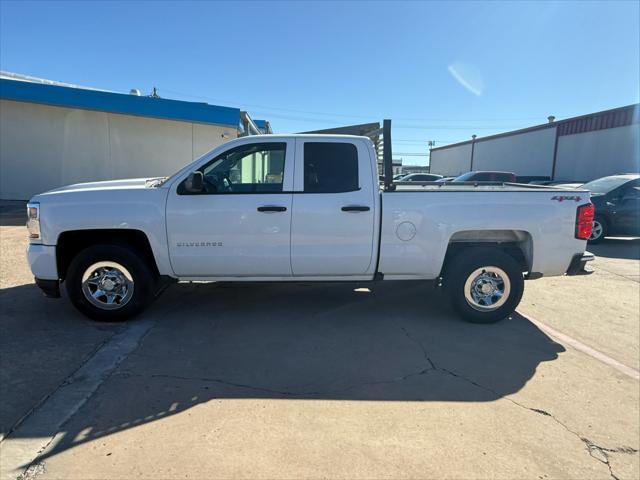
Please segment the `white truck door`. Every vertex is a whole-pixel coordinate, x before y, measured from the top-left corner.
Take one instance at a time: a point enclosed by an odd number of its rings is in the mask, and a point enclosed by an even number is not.
[[[294,140],[273,139],[238,146],[224,152],[196,169],[203,173],[205,191],[193,195],[186,191],[183,180],[172,186],[167,203],[166,214],[170,260],[175,274],[182,277],[287,277],[292,275],[290,259],[290,227],[291,223],[294,149]]]
[[[372,179],[374,174],[366,145],[363,141],[348,139],[303,138],[296,141],[296,163],[293,202],[292,227],[291,263],[294,276],[338,276],[361,275],[369,271],[373,258],[375,205]]]

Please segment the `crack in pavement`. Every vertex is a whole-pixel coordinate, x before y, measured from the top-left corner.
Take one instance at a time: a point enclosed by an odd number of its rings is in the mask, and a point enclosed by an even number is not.
[[[606,465],[613,480],[621,480],[613,472],[609,459],[609,453],[630,454],[634,454],[640,451],[634,448],[625,446],[613,448],[609,448],[601,446],[584,437],[577,432],[571,429],[563,422],[558,419],[552,414],[544,410],[537,408],[529,407],[515,400],[507,395],[503,395],[492,389],[476,382],[467,377],[442,367],[437,367],[433,361],[429,358],[425,347],[420,341],[412,337],[404,327],[400,327],[409,339],[420,346],[425,358],[436,371],[442,372],[460,379],[493,394],[497,397],[502,397],[518,407],[531,411],[537,414],[549,417],[568,432],[577,437],[585,446],[589,455],[593,458]]]
[[[428,368],[413,372],[391,379],[362,382],[334,389],[311,391],[294,392],[287,390],[282,390],[254,385],[230,381],[219,378],[211,377],[198,377],[163,374],[152,374],[148,375],[138,374],[133,374],[129,372],[122,372],[114,374],[113,376],[157,378],[161,378],[191,381],[199,381],[219,384],[236,388],[240,388],[291,397],[299,397],[320,396],[341,393],[360,387],[385,384],[398,383],[406,380],[412,377],[423,375],[436,370],[433,368]]]
[[[437,365],[430,357],[423,343],[411,335],[408,330],[403,327],[399,327],[407,339],[419,347],[424,361],[424,368],[414,372],[391,379],[356,383],[348,386],[334,389],[293,392],[287,389],[277,389],[226,380],[221,378],[180,376],[179,375],[159,374],[144,375],[127,372],[117,373],[113,376],[127,376],[161,378],[195,381],[209,382],[236,388],[241,388],[290,397],[299,397],[318,396],[341,393],[357,388],[365,386],[396,383],[404,381],[412,377],[419,376],[433,372],[437,372],[454,377],[490,393],[498,398],[503,398],[517,406],[542,416],[547,416],[582,442],[591,457],[606,465],[613,480],[620,480],[613,472],[609,459],[609,454],[613,453],[624,454],[633,454],[638,453],[638,449],[626,446],[611,448],[598,445],[570,428],[563,422],[547,411],[542,409],[529,407],[506,395],[500,393],[465,376],[443,367]]]
[[[593,265],[596,266],[598,270],[602,270],[613,275],[638,283],[640,281],[633,278],[631,278],[631,276],[636,274],[631,274],[627,275],[625,274],[621,274],[603,267],[603,266],[599,264],[597,265]]]
[[[634,448],[625,446],[613,448],[603,447],[582,436],[577,432],[568,427],[567,425],[552,414],[544,410],[527,406],[506,395],[502,397],[518,407],[528,410],[540,415],[549,417],[568,432],[578,438],[585,446],[589,455],[593,458],[606,465],[613,480],[621,480],[613,472],[608,453],[633,454],[638,453],[639,450]],[[446,369],[440,368],[440,370],[465,381],[479,388],[481,388],[494,394],[500,396],[497,392],[470,379]]]
[[[198,381],[214,383],[239,388],[243,388],[268,393],[294,397],[319,396],[331,394],[342,393],[359,387],[385,384],[398,383],[406,380],[409,378],[426,374],[432,371],[438,370],[430,358],[422,343],[412,338],[406,329],[400,327],[408,339],[419,346],[423,354],[424,359],[426,363],[425,367],[420,370],[390,379],[355,383],[344,387],[327,390],[293,392],[288,389],[277,389],[242,383],[234,382],[220,378],[212,377],[198,377],[162,374],[155,374],[147,375],[124,372],[116,373],[112,376],[163,378],[190,381]]]
[[[292,398],[338,394],[362,387],[387,384],[399,383],[411,378],[428,374],[435,372],[454,377],[460,380],[492,394],[497,398],[504,398],[514,405],[540,415],[548,417],[581,441],[592,458],[607,466],[610,476],[614,480],[621,480],[614,473],[610,460],[610,454],[632,455],[638,453],[638,449],[625,446],[610,448],[599,445],[579,434],[546,410],[530,407],[523,404],[507,395],[502,394],[463,375],[438,365],[432,360],[424,344],[416,338],[403,326],[399,326],[407,340],[419,347],[422,358],[422,368],[404,375],[388,379],[360,382],[338,388],[303,391],[291,391],[290,387],[278,388],[272,388],[213,377],[197,377],[163,374],[137,374],[130,371],[112,371],[110,377],[144,377],[174,379],[179,380],[208,382],[235,388],[249,389],[255,391],[271,394],[275,394]],[[21,476],[19,480],[27,480],[44,473],[45,466],[37,456]],[[144,355],[137,347],[130,355]],[[139,342],[138,347],[143,343]]]
[[[416,339],[414,339],[404,327],[400,327],[400,328],[408,339],[419,346],[423,354],[423,356],[426,362],[430,365],[431,369],[437,370],[435,369],[437,369],[434,363],[430,358],[424,346],[421,342]]]

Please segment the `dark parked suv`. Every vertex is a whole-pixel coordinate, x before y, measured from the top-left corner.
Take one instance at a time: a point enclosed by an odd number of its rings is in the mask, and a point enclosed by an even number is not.
[[[595,214],[593,228],[589,243],[598,243],[606,236],[635,236],[640,235],[640,174],[622,174],[597,179],[587,183],[580,187],[591,191],[591,200],[595,208]]]

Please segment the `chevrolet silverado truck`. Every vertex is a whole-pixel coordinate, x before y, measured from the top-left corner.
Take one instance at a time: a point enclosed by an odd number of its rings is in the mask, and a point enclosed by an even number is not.
[[[61,283],[74,306],[91,318],[107,321],[124,320],[142,311],[169,283],[177,281],[229,281],[233,282],[431,280],[445,289],[455,310],[465,319],[485,324],[508,317],[520,303],[525,279],[579,274],[594,256],[584,250],[592,228],[593,210],[588,191],[506,183],[480,183],[392,182],[390,124],[386,119],[380,131],[382,141],[375,144],[370,137],[310,134],[245,136],[222,144],[168,178],[136,179],[78,184],[56,189],[33,197],[27,207],[29,239],[27,257],[36,282],[48,297],[60,297]],[[382,184],[379,180],[378,161],[383,165]]]

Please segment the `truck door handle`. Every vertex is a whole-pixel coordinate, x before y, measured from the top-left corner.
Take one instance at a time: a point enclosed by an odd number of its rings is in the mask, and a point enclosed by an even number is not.
[[[362,212],[371,210],[369,206],[354,205],[350,205],[348,206],[343,206],[340,210],[347,212]]]
[[[258,213],[259,212],[284,212],[288,209],[287,208],[283,206],[261,206],[257,208]]]

